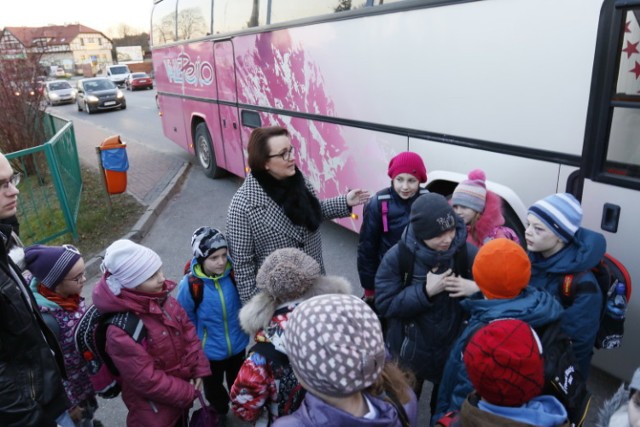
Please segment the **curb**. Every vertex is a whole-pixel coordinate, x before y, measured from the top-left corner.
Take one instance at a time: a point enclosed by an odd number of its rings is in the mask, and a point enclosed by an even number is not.
[[[156,220],[170,199],[178,190],[187,177],[187,173],[190,169],[191,163],[185,162],[173,178],[152,204],[148,206],[145,211],[129,232],[119,239],[128,239],[138,243],[145,236]],[[104,250],[101,254],[94,257],[85,264],[86,277],[91,278],[100,274],[100,267],[104,254]]]

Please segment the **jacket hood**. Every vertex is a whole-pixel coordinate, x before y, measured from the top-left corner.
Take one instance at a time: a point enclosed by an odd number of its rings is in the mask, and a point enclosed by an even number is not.
[[[240,311],[239,316],[241,326],[246,333],[252,336],[262,329],[267,328],[278,306],[283,305],[276,302],[270,295],[265,292],[260,292],[253,297]],[[351,294],[352,290],[351,283],[344,278],[337,276],[321,276],[315,280],[311,288],[296,301],[303,301],[319,295],[336,293],[339,294]]]
[[[402,239],[412,253],[416,253],[416,263],[421,263],[428,270],[441,264],[448,268],[450,261],[453,257],[458,249],[466,244],[467,234],[466,226],[461,218],[456,215],[456,234],[449,248],[445,251],[436,251],[430,248],[421,240],[417,239],[411,223],[407,226],[403,234]],[[442,273],[445,271],[439,271],[435,273]]]
[[[547,273],[555,273],[562,274],[586,271],[597,265],[600,260],[604,255],[606,250],[606,241],[603,235],[588,229],[580,228],[576,233],[573,241],[559,252],[545,259],[538,253],[528,252],[532,263],[532,277],[535,270],[541,270]]]
[[[512,318],[522,320],[535,328],[552,322],[559,318],[563,311],[562,307],[555,297],[547,292],[528,287],[517,297],[512,299],[466,299],[460,302],[464,309],[470,313],[470,318],[483,323],[488,323],[496,319],[505,318]]]
[[[203,265],[199,265],[197,258],[193,258],[190,264],[190,272],[196,277],[203,279],[215,278],[216,279],[221,279],[230,275],[232,270],[232,260],[228,255],[227,257],[228,260],[226,265],[225,270],[221,275],[215,276],[210,277],[206,275],[202,266]]]
[[[616,414],[619,411],[623,412],[625,424],[616,425],[616,427],[628,427],[627,407],[629,399],[629,391],[625,388],[623,383],[612,397],[604,402],[602,407],[598,411],[595,427],[609,427],[611,420],[615,413],[616,415],[616,419],[619,414]]]
[[[127,311],[132,311],[140,313],[145,313],[149,312],[150,303],[166,299],[172,290],[177,286],[174,282],[167,280],[165,282],[164,290],[156,294],[149,294],[139,293],[123,288],[120,295],[115,296],[106,283],[106,275],[103,274],[100,280],[93,290],[92,295],[93,302],[97,309],[103,314]]]
[[[62,308],[60,305],[48,299],[38,292],[37,288],[38,284],[37,278],[33,277],[29,285],[38,306],[46,308],[48,312],[49,311],[61,310]]]
[[[534,398],[520,407],[510,407],[494,405],[482,400],[477,404],[480,409],[498,416],[509,419],[529,425],[547,427],[553,427],[561,425],[567,420],[567,412],[563,405],[554,397],[550,395],[541,395]]]
[[[482,245],[485,239],[495,227],[504,225],[505,221],[502,212],[502,201],[500,197],[491,191],[487,191],[484,210],[474,225],[474,233],[471,234],[472,242],[478,246]]]

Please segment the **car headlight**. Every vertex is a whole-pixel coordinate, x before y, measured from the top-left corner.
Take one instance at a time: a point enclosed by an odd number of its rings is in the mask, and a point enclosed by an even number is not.
[[[119,100],[120,99],[124,98],[124,93],[123,95],[122,91],[118,90],[116,94],[116,96]]]
[[[49,96],[49,98],[53,100],[55,99],[59,99],[59,95],[54,93],[50,93]]]
[[[71,92],[71,96],[74,97],[76,97],[77,93],[77,90],[75,89],[74,88]]]
[[[86,97],[87,101],[92,102],[99,102],[99,98],[93,95],[89,95]]]

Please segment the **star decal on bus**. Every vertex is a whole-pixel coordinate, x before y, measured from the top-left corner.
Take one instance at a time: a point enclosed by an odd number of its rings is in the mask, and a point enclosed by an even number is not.
[[[630,58],[632,54],[636,53],[640,53],[638,50],[638,45],[640,42],[632,43],[631,42],[627,40],[627,45],[622,51],[626,53],[627,54],[627,58]]]

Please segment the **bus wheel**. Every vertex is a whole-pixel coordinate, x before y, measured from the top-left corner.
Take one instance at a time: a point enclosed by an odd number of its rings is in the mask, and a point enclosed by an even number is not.
[[[196,155],[201,166],[203,167],[205,175],[214,179],[222,177],[225,175],[225,171],[221,168],[217,166],[214,152],[213,152],[210,134],[204,121],[196,126],[195,135],[195,145]]]

